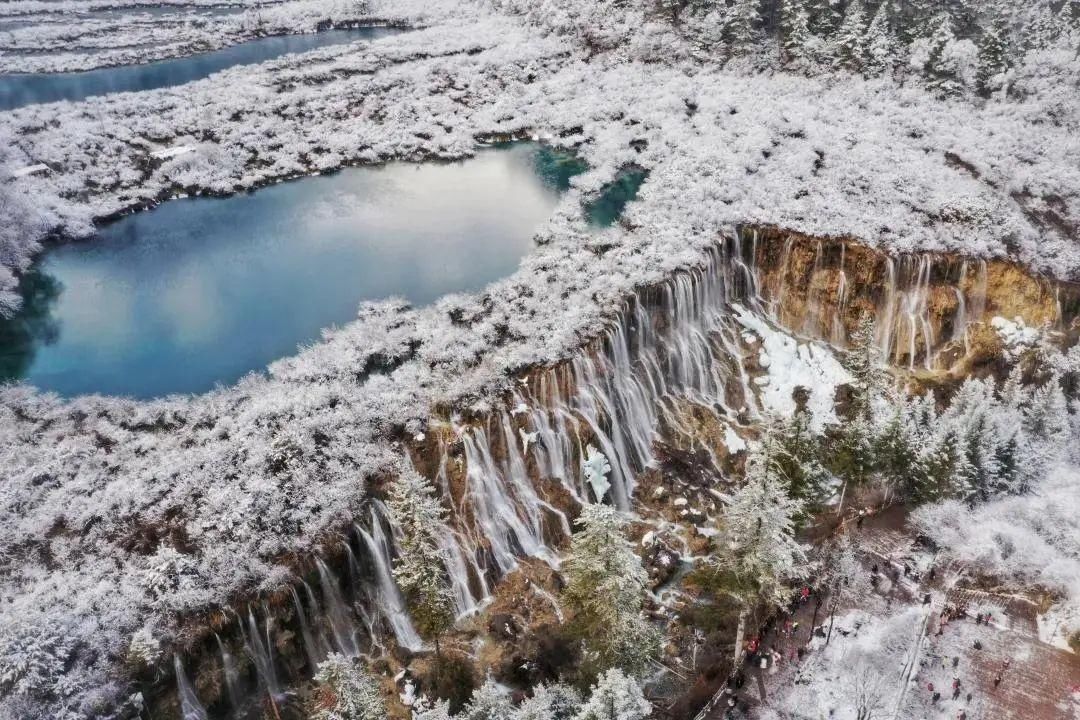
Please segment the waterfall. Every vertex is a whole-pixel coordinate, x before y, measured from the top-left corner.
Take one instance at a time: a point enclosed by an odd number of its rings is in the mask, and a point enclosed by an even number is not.
[[[972,304],[972,316],[976,318],[983,318],[985,311],[988,286],[988,267],[985,259],[979,259],[978,264],[979,268],[976,280],[976,284],[975,293]]]
[[[530,462],[538,475],[558,481],[579,503],[587,496],[581,484],[579,464],[585,442],[596,445],[611,463],[611,501],[616,507],[629,512],[637,474],[656,463],[652,448],[661,428],[692,438],[691,428],[682,426],[679,414],[681,400],[720,408],[732,418],[743,410],[757,410],[744,362],[740,329],[730,311],[733,285],[739,286],[748,305],[758,306],[755,273],[743,260],[741,243],[736,238],[709,253],[707,264],[678,275],[625,304],[619,315],[589,347],[566,362],[534,373],[509,399],[510,409],[498,411],[478,425],[456,427],[465,455],[468,506],[474,528],[480,533],[474,544],[486,546],[499,574],[513,571],[521,554],[555,562],[555,552],[545,543],[545,530],[567,536],[571,530],[564,514],[538,496],[529,472]],[[738,408],[729,399],[729,384],[735,384],[741,394]],[[532,440],[525,445],[517,442],[523,432]],[[439,467],[448,465],[444,455]]]
[[[779,282],[769,301],[769,313],[779,324],[784,325],[783,310],[783,302],[787,287],[787,277],[790,264],[790,255],[796,238],[792,233],[786,237],[779,266]]]
[[[511,495],[511,491],[521,492],[520,482],[496,463],[486,431],[482,428],[477,428],[463,435],[467,472],[468,494],[475,521],[489,545],[493,559],[500,574],[504,574],[517,568],[517,553],[537,557],[554,562],[555,556],[544,544],[534,492],[530,490],[519,497],[520,505]],[[517,443],[511,441],[508,453],[513,453]]]
[[[316,565],[319,577],[319,584],[325,607],[324,616],[329,625],[336,650],[347,657],[354,657],[359,654],[357,639],[357,631],[352,619],[352,614],[342,594],[338,578],[321,558],[316,558]]]
[[[843,316],[847,298],[847,278],[845,266],[846,256],[846,243],[840,243],[840,263],[838,279],[836,307],[833,316],[830,338],[830,342],[837,347],[844,347],[847,342]]]
[[[366,548],[374,569],[377,588],[376,609],[389,623],[397,641],[400,645],[414,651],[422,649],[423,643],[413,625],[406,609],[404,601],[392,575],[390,545],[377,512],[373,506],[371,513],[372,532],[368,531],[358,524],[354,525],[355,530]]]
[[[968,269],[968,264],[965,260],[961,266],[960,275],[954,290],[958,306],[953,322],[953,330],[951,340],[955,342],[962,339],[966,354],[970,352],[970,339],[968,329],[967,304],[964,289],[967,283]]]
[[[819,277],[822,266],[822,241],[816,241],[814,263],[808,281],[809,285],[807,293],[807,306],[802,329],[803,334],[812,337],[819,337],[823,326],[821,302],[822,290],[815,284],[815,280]]]
[[[309,667],[312,673],[325,658],[325,653],[317,642],[309,624],[301,599],[294,584],[290,589],[301,630],[301,635]],[[313,612],[317,613],[316,607],[312,605]]]
[[[242,695],[239,684],[239,672],[236,666],[235,660],[218,634],[214,633],[222,662],[223,672],[226,688],[231,708],[235,714],[240,708],[242,701]]]
[[[208,720],[207,711],[198,698],[186,675],[179,655],[174,654],[174,666],[178,688],[178,693],[181,705],[181,712],[182,720]]]
[[[271,637],[273,618],[267,614],[266,621],[265,642],[261,634],[253,611],[249,606],[247,619],[249,631],[244,637],[246,652],[255,667],[258,678],[264,690],[271,697],[271,702],[276,703],[281,694],[281,687],[278,681],[272,653],[273,647]]]
[[[455,614],[458,619],[474,614],[491,595],[486,578],[476,562],[475,553],[470,554],[471,563],[466,561],[466,555],[462,550],[461,540],[449,527],[439,534],[439,548],[450,579],[455,605]],[[480,598],[475,597],[470,586],[470,577],[475,577],[480,587]]]

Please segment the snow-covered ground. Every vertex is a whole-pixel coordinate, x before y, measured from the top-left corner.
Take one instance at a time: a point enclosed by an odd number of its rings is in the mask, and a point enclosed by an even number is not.
[[[1061,464],[1051,469],[1044,481],[1025,494],[1005,497],[971,508],[960,502],[947,501],[922,508],[914,516],[915,526],[947,550],[948,556],[975,572],[1002,579],[1020,587],[1038,587],[1056,593],[1059,599],[1039,625],[1043,639],[1060,647],[1067,647],[1064,628],[1080,628],[1080,512],[1080,468],[1071,464]]]
[[[71,0],[57,3],[13,2],[0,6],[0,73],[66,72],[151,61],[209,51],[263,36],[314,32],[323,27],[337,26],[373,18],[364,0],[286,0],[274,2],[161,2],[135,4],[129,0],[103,2]]]
[[[862,569],[868,577],[872,565],[882,569],[875,591],[853,594],[837,615],[830,639],[811,637],[803,661],[782,662],[777,673],[766,677],[767,701],[756,706],[752,716],[760,720],[808,720],[921,719],[988,718],[999,720],[1074,720],[1080,705],[1080,658],[1044,634],[1045,622],[1035,616],[1036,605],[1018,592],[1025,588],[1053,586],[1045,577],[1036,578],[1049,561],[1060,566],[1051,572],[1075,580],[1074,560],[1068,559],[1076,532],[1062,529],[1063,543],[1018,537],[1031,531],[1032,519],[1051,497],[1056,507],[1046,525],[1070,525],[1075,497],[1060,492],[1061,472],[1076,480],[1076,467],[1064,467],[1032,495],[992,501],[973,513],[957,513],[953,502],[919,509],[915,526],[902,532],[850,529],[851,540],[863,555]],[[989,554],[978,536],[1010,535],[1016,543],[1016,556],[1007,562],[989,563],[978,555]],[[996,593],[961,587],[968,579],[992,572],[1004,585]],[[912,531],[930,532],[936,541],[951,544],[936,555],[911,542]],[[942,610],[962,606],[968,615],[942,622]],[[899,573],[904,564],[922,573],[918,580]],[[976,614],[990,613],[989,623],[976,622]],[[1031,514],[1015,511],[1015,505],[1027,505]],[[948,526],[933,534],[934,522]],[[1058,608],[1075,608],[1074,598]],[[890,577],[895,569],[899,577],[895,587]],[[831,621],[826,617],[820,621],[826,629]],[[1040,551],[1052,556],[1037,559]],[[960,681],[954,696],[953,681]]]

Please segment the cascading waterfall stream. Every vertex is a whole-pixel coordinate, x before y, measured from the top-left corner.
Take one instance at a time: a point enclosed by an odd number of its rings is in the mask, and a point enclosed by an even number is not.
[[[940,351],[934,335],[970,350],[969,327],[986,319],[988,263],[929,256],[874,257],[876,272],[885,276],[883,288],[866,288],[867,255],[844,242],[800,247],[790,235],[776,257],[753,230],[731,234],[705,254],[703,263],[636,293],[584,348],[565,361],[530,370],[507,394],[502,405],[479,419],[435,421],[437,462],[426,460],[452,514],[437,536],[459,618],[477,612],[490,598],[494,581],[519,568],[522,558],[536,558],[557,570],[560,552],[571,532],[568,514],[574,504],[593,500],[582,479],[581,461],[589,444],[598,448],[612,465],[607,502],[630,513],[638,475],[657,464],[657,441],[678,442],[705,451],[719,467],[713,448],[703,447],[686,409],[694,405],[720,416],[730,426],[741,426],[763,413],[749,360],[759,350],[738,318],[749,313],[843,346],[856,308],[873,303],[876,339],[884,356],[908,368],[934,368]],[[349,539],[341,542],[349,603],[338,575],[323,558],[316,558],[313,584],[300,581],[291,590],[296,622],[308,665],[314,669],[331,649],[352,656],[360,654],[362,633],[380,649],[379,627],[389,628],[398,645],[416,652],[425,649],[391,571],[401,535],[384,503],[372,500],[367,523],[354,523],[357,552]],[[271,640],[274,617],[266,611],[262,630],[252,607],[238,626],[261,687],[275,702],[281,695]],[[200,706],[177,658],[177,686],[198,720]],[[237,688],[235,664],[218,639],[230,699]],[[1058,321],[1062,317],[1061,298],[1055,295]],[[533,592],[558,605],[536,585]]]
[[[371,532],[359,525],[355,525],[356,532],[363,542],[373,565],[377,587],[377,609],[390,626],[399,644],[414,651],[422,649],[423,642],[413,625],[402,596],[393,578],[390,541],[383,528],[383,523],[377,508],[373,507],[371,511]]]
[[[247,620],[249,631],[245,636],[245,649],[256,670],[257,675],[264,690],[275,704],[282,694],[272,653],[273,647],[271,636],[273,621],[273,617],[267,613],[266,620],[265,641],[260,631],[253,610],[249,607]]]
[[[198,698],[188,679],[179,655],[174,654],[173,659],[180,701],[182,720],[208,720],[207,711]]]
[[[310,668],[316,668],[325,658],[325,652],[316,640],[308,621],[301,599],[295,586],[291,586],[290,590],[296,611],[301,630],[301,635],[307,660]]]
[[[239,710],[242,703],[242,694],[240,688],[239,674],[235,660],[227,648],[219,635],[215,633],[215,638],[221,658],[225,684],[231,710],[235,715]]]

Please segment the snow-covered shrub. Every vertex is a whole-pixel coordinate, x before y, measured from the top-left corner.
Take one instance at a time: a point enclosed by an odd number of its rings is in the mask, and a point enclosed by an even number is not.
[[[74,642],[62,628],[53,625],[29,626],[12,619],[0,626],[0,695],[35,696],[57,695],[64,696],[69,688],[63,679],[65,668],[73,650]]]
[[[332,653],[318,667],[314,680],[321,685],[322,693],[312,716],[312,720],[384,720],[387,716],[385,703],[378,683],[356,659],[351,659],[337,653]]]

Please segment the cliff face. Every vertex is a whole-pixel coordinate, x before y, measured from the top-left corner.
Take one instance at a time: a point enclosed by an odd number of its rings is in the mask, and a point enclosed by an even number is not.
[[[767,308],[780,324],[798,334],[825,339],[841,347],[863,317],[873,317],[878,341],[885,357],[898,369],[966,372],[994,353],[995,335],[989,321],[994,317],[1021,318],[1026,325],[1072,332],[1080,309],[1080,287],[1047,279],[1005,260],[975,260],[950,254],[930,253],[890,256],[849,239],[817,239],[772,228],[749,229],[751,255]]]
[[[406,462],[436,483],[450,512],[442,552],[459,615],[481,619],[461,622],[445,641],[462,648],[481,647],[477,661],[511,684],[548,680],[543,674],[522,676],[519,671],[544,644],[542,624],[552,624],[559,562],[581,503],[596,501],[595,492],[582,481],[581,463],[590,445],[606,455],[612,467],[606,500],[639,516],[634,525],[654,586],[686,605],[669,583],[708,542],[704,529],[720,512],[719,490],[736,479],[764,416],[806,408],[820,425],[833,419],[834,398],[846,375],[825,343],[841,348],[865,316],[873,319],[878,344],[897,370],[923,380],[993,371],[1005,348],[989,320],[1000,315],[1034,327],[1051,326],[1071,341],[1080,321],[1080,290],[1032,275],[1015,264],[932,254],[891,257],[851,240],[813,238],[770,228],[749,228],[719,241],[700,266],[638,291],[580,351],[563,362],[522,371],[511,391],[484,414],[448,411],[430,419],[424,432],[401,440]],[[237,613],[238,621],[217,623],[223,644],[205,628],[192,643],[189,664],[199,666],[194,685],[204,705],[225,709],[230,695],[301,683],[326,650],[374,652],[389,675],[410,667],[424,684],[421,645],[389,571],[397,551],[393,521],[376,498],[369,510],[321,560],[296,566],[307,582]],[[178,703],[168,692],[158,695],[164,718]],[[372,484],[377,497],[392,477]],[[686,630],[673,621],[672,637]]]

